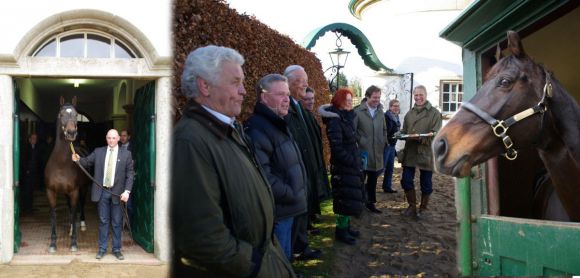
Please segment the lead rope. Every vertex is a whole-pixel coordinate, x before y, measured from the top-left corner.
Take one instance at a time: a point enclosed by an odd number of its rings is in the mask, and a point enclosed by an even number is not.
[[[94,179],[94,177],[81,165],[79,161],[74,161],[80,168],[85,175],[103,190],[115,196],[122,197],[118,194],[116,194],[112,192],[106,188]],[[131,243],[133,243],[132,232],[127,210],[126,205],[126,203],[121,201],[121,205],[123,212],[124,223],[124,227],[126,226],[128,229],[130,237]],[[76,153],[73,146],[72,142],[70,142],[70,148],[72,152],[73,155],[77,154]]]

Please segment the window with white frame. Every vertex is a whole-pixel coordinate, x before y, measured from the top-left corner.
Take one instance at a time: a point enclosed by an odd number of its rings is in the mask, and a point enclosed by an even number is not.
[[[140,58],[134,51],[118,38],[107,34],[96,31],[76,31],[62,33],[51,37],[43,42],[38,48],[33,51],[31,56],[42,57],[69,57],[92,58]]]
[[[440,96],[442,112],[448,114],[455,113],[460,107],[463,100],[463,85],[462,81],[458,80],[442,80],[440,86],[441,90],[441,98]]]

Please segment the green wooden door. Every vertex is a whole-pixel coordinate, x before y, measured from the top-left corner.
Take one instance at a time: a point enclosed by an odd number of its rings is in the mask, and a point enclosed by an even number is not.
[[[134,103],[135,107],[133,125],[134,130],[131,139],[133,146],[133,150],[132,154],[135,161],[135,180],[131,195],[133,199],[133,218],[132,227],[133,239],[148,252],[154,252],[154,202],[155,158],[155,82],[153,81],[148,83],[137,91],[134,98]]]
[[[482,216],[477,220],[477,247],[476,260],[478,267],[476,275],[485,276],[530,276],[565,275],[580,274],[580,240],[580,223],[574,223],[534,220],[517,218]]]
[[[20,197],[19,196],[20,192],[19,187],[19,177],[20,149],[19,145],[20,141],[19,130],[20,130],[19,111],[19,89],[14,81],[14,97],[13,128],[13,178],[14,182],[13,186],[14,190],[14,253],[18,253],[22,237],[20,229],[19,221],[20,209],[19,201]]]

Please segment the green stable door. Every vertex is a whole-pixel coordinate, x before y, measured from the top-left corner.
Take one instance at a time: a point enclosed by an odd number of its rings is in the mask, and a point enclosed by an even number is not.
[[[151,81],[141,88],[137,90],[134,99],[135,111],[134,109],[133,132],[131,139],[131,143],[133,146],[132,156],[135,162],[134,166],[136,175],[131,195],[133,199],[133,222],[131,223],[133,239],[148,252],[152,253],[154,250],[154,213],[155,171],[155,82]]]
[[[538,154],[532,149],[527,150],[513,163],[498,158],[497,163],[477,166],[472,170],[472,177],[458,179],[456,186],[456,202],[459,226],[458,241],[458,262],[461,276],[533,276],[556,275],[580,275],[580,223],[534,220],[530,219],[533,202],[536,166],[529,166],[537,157],[530,156],[523,158],[526,152]],[[440,33],[441,37],[460,46],[462,50],[463,63],[464,101],[470,100],[482,84],[488,71],[495,62],[494,56],[496,48],[506,49],[506,30],[513,30],[519,32],[527,53],[537,61],[544,63],[560,77],[578,66],[578,59],[563,59],[558,57],[575,57],[579,44],[570,40],[569,30],[575,30],[571,23],[580,22],[580,2],[569,0],[475,0],[452,22]],[[577,87],[578,78],[568,79],[569,87]],[[578,91],[571,92],[579,100]],[[555,57],[554,52],[561,56]]]
[[[477,227],[478,231],[476,261],[479,267],[477,273],[481,276],[493,276],[497,275],[506,276],[544,276],[580,274],[580,223],[574,223],[547,221],[505,217],[497,217],[483,216],[478,219]]]
[[[14,105],[13,120],[13,178],[14,182],[13,186],[14,192],[14,253],[18,253],[22,237],[20,229],[20,217],[19,192],[20,194],[19,185],[19,177],[20,155],[20,145],[19,147],[20,140],[19,131],[20,133],[19,110],[19,106],[20,100],[19,93],[19,89],[14,81],[14,100],[13,107]]]

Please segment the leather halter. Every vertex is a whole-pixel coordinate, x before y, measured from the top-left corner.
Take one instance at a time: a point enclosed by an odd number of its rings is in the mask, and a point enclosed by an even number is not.
[[[463,103],[461,107],[473,113],[482,119],[490,125],[495,136],[501,139],[506,151],[504,155],[509,160],[515,160],[517,157],[517,152],[514,146],[514,144],[507,132],[509,128],[516,123],[533,115],[538,113],[542,114],[547,111],[546,97],[551,98],[553,93],[552,92],[553,88],[551,80],[551,76],[544,68],[545,76],[545,84],[543,90],[543,96],[539,103],[534,106],[516,114],[504,120],[498,120],[476,106],[469,102]]]

